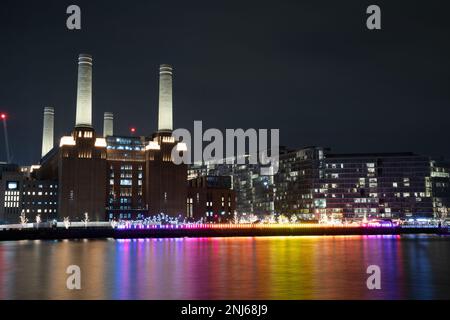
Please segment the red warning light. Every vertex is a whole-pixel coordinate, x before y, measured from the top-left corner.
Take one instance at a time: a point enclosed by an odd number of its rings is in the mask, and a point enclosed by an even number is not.
[[[2,113],[0,116],[1,119],[4,120],[8,117],[7,116],[5,113]]]
[[[136,131],[136,128],[133,127],[129,130],[133,133],[137,132]]]

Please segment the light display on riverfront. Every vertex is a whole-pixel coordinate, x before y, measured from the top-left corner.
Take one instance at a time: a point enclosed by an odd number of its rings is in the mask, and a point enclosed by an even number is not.
[[[373,222],[362,224],[330,224],[308,223],[297,223],[275,224],[256,224],[244,223],[234,224],[230,223],[206,224],[202,223],[196,224],[143,224],[127,221],[117,226],[117,229],[122,230],[131,230],[154,229],[218,229],[216,230],[225,229],[265,229],[306,228],[350,228],[373,227],[398,227],[398,223],[386,222]]]

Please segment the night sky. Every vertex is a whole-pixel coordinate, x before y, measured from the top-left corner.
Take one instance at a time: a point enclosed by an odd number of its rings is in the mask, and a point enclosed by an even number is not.
[[[56,114],[55,133],[57,139],[72,130],[75,121],[77,57],[80,52],[93,54],[93,102],[95,127],[101,134],[103,111],[115,112],[115,134],[128,134],[130,127],[135,126],[142,135],[152,134],[157,127],[158,67],[162,62],[174,65],[174,127],[191,128],[194,120],[203,120],[204,127],[225,128],[280,128],[281,144],[294,148],[310,145],[328,146],[337,152],[371,152],[412,151],[425,154],[450,156],[449,140],[450,92],[450,22],[447,1],[363,1],[359,0],[263,1],[155,1],[78,1],[18,1],[2,0],[0,4],[0,110],[9,113],[9,133],[14,162],[21,164],[37,163],[40,157],[43,107],[54,106]],[[82,30],[70,32],[66,27],[66,8],[71,4],[80,5],[82,13]],[[382,30],[371,31],[366,28],[366,7],[377,3],[382,9]],[[6,160],[2,129],[0,135],[0,161]]]

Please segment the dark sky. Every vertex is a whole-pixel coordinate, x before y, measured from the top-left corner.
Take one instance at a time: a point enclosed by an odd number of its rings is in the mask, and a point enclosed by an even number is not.
[[[204,120],[204,127],[227,128],[280,128],[281,144],[293,147],[319,145],[331,147],[336,152],[414,151],[419,153],[450,156],[449,142],[450,88],[450,22],[447,1],[363,1],[359,0],[263,1],[169,1],[144,0],[110,1],[38,1],[2,0],[0,4],[0,110],[9,113],[9,134],[14,161],[24,165],[38,162],[41,147],[42,113],[44,106],[54,106],[56,111],[56,137],[69,133],[75,121],[77,53],[90,53],[94,56],[93,102],[95,127],[101,133],[103,111],[115,112],[115,134],[128,134],[130,126],[137,126],[139,134],[150,134],[157,128],[158,67],[161,62],[174,65],[174,119],[176,127],[191,128],[194,120]],[[80,5],[82,12],[82,31],[69,31],[66,27],[66,7],[71,4]],[[382,9],[382,31],[369,31],[366,27],[366,7],[377,3]],[[6,159],[2,130],[0,136],[0,160]]]

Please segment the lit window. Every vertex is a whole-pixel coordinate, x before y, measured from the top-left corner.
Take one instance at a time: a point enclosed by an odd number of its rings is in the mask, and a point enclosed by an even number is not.
[[[132,185],[132,180],[130,179],[121,179],[120,182],[121,185]]]
[[[410,186],[410,182],[409,178],[404,178],[403,181],[405,187],[409,187]]]

